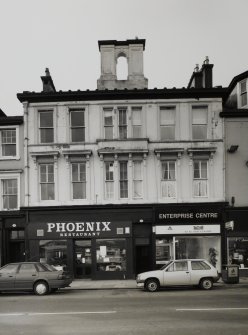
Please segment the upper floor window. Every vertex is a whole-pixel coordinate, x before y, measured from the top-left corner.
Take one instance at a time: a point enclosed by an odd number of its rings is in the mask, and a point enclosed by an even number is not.
[[[118,117],[119,124],[118,122],[119,130],[119,139],[127,139],[127,108],[125,107],[120,107],[119,106],[118,111],[119,119]]]
[[[175,138],[175,113],[176,111],[175,106],[161,106],[160,109],[160,137],[162,141],[170,140],[174,140]]]
[[[142,187],[143,179],[142,162],[140,161],[133,161],[133,198],[142,198]]]
[[[18,185],[17,180],[16,178],[10,179],[3,179],[1,180],[2,184],[1,190],[2,196],[2,206],[3,210],[10,210],[17,209],[18,207]]]
[[[132,137],[135,138],[141,138],[142,136],[142,123],[141,118],[142,108],[140,107],[132,107]]]
[[[0,129],[0,135],[1,147],[1,151],[0,155],[3,157],[11,157],[16,156],[16,150],[17,152],[16,146],[17,148],[16,137],[16,129]]]
[[[39,112],[39,123],[40,139],[40,143],[53,143],[54,141],[54,130],[53,115],[53,111],[43,111]]]
[[[161,188],[162,197],[165,198],[175,198],[176,196],[176,166],[175,161],[163,161],[161,162],[162,174],[162,179],[161,184],[162,190]]]
[[[240,84],[240,89],[241,103],[241,107],[246,106],[247,104],[247,81],[245,80],[246,81],[242,81]]]
[[[198,197],[207,197],[208,193],[208,161],[206,160],[194,160],[193,165],[194,170],[193,173],[193,196]]]
[[[105,198],[108,199],[113,199],[114,197],[114,163],[112,162],[105,162]]]
[[[74,142],[84,142],[85,140],[85,113],[84,109],[81,109],[77,110],[70,110],[70,115],[71,135],[71,141]]]
[[[202,140],[207,139],[207,134],[208,114],[208,107],[206,106],[192,106],[192,136],[193,140]]]
[[[86,199],[86,163],[84,162],[80,163],[72,163],[71,167],[72,171],[72,183],[73,199]]]
[[[128,162],[126,161],[120,161],[119,164],[119,182],[120,198],[128,198]]]
[[[55,198],[55,192],[54,173],[54,164],[48,163],[50,164],[40,164],[40,192],[41,200],[54,200]]]
[[[113,109],[111,108],[104,108],[104,138],[107,139],[113,139],[114,135],[114,131],[113,114]]]

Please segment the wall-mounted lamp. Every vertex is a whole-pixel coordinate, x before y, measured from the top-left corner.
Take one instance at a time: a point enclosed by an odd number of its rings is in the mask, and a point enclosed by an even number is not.
[[[237,145],[231,145],[230,148],[229,147],[227,151],[230,153],[233,153],[237,151],[239,146]]]

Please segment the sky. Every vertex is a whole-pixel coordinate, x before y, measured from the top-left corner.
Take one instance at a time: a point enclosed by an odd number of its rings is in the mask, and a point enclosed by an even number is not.
[[[15,95],[24,91],[32,91],[39,92],[43,89],[40,76],[45,75],[45,68],[48,67],[54,83],[57,90],[95,90],[97,86],[97,80],[100,76],[100,55],[98,47],[98,40],[115,40],[122,41],[135,38],[146,39],[146,47],[144,53],[144,74],[148,81],[148,88],[159,88],[186,87],[197,63],[201,66],[207,55],[213,67],[213,85],[226,87],[236,75],[248,70],[248,27],[247,23],[248,7],[248,0],[0,0],[0,107],[8,116],[23,115],[23,107]]]

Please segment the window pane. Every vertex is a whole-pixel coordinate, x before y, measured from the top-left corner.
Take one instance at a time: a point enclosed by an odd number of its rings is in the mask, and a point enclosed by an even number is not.
[[[195,161],[194,164],[194,179],[199,179],[200,177],[200,162]]]
[[[107,181],[113,181],[114,179],[114,166],[112,162],[106,162],[105,165],[106,175],[105,177]]]
[[[113,120],[112,111],[105,111],[104,114],[104,125],[107,126],[112,126],[113,124]]]
[[[40,139],[41,143],[52,143],[54,139],[53,138],[53,129],[40,129]]]
[[[142,179],[142,175],[141,162],[134,161],[133,164],[133,177],[135,180],[139,180]]]
[[[142,196],[142,181],[136,180],[134,180],[133,187],[133,197],[136,198],[141,198]]]
[[[175,138],[175,126],[162,126],[160,127],[161,131],[161,140],[174,140]]]
[[[133,110],[132,108],[132,124],[135,125],[141,125],[141,110]]]
[[[112,181],[106,181],[105,183],[106,191],[106,195],[105,193],[106,199],[113,199],[114,193],[114,182]]]
[[[79,168],[78,164],[72,164],[72,180],[73,182],[78,181],[79,181],[78,174],[78,168]]]
[[[110,240],[102,239],[97,239],[96,242],[97,267],[97,271],[126,271],[126,240],[124,239],[108,239]]]
[[[128,198],[128,182],[126,181],[120,181],[120,198]]]
[[[192,126],[192,130],[193,134],[192,132],[193,139],[195,139],[199,140],[203,139],[203,140],[207,138],[207,126],[205,125],[194,125]]]
[[[73,183],[73,199],[85,199],[86,197],[86,183],[76,182],[78,183]]]
[[[169,109],[165,108],[167,109],[160,109],[160,124],[163,125],[174,125],[175,123],[175,110],[173,109]]]
[[[40,260],[41,262],[49,264],[49,265],[66,267],[67,265],[67,244],[66,240],[58,240],[60,241],[52,240],[43,240],[39,241],[39,254]]]
[[[113,127],[111,126],[112,127],[107,126],[109,127],[105,127],[105,139],[113,139]]]
[[[49,127],[53,127],[53,113],[52,111],[48,111],[46,112],[40,112],[40,127],[45,127],[43,128]]]
[[[207,123],[207,107],[202,107],[196,108],[198,107],[193,107],[193,124],[198,124],[198,125],[202,124],[206,125]]]
[[[71,126],[74,127],[84,127],[85,125],[84,111],[71,111]]]
[[[41,200],[54,200],[54,184],[41,184]]]
[[[72,142],[84,142],[85,140],[85,128],[81,127],[83,128],[72,128],[71,131],[71,138]]]

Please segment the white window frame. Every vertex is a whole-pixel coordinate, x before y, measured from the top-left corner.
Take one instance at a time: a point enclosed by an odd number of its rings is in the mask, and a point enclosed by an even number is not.
[[[241,107],[246,107],[248,103],[247,90],[247,79],[242,81],[241,81],[239,85],[240,85],[240,107],[243,108]],[[244,85],[244,89],[243,91],[243,87]]]
[[[71,188],[72,200],[86,200],[87,198],[87,165],[86,161],[81,161],[83,162],[71,162]],[[77,183],[84,184],[85,190],[85,197],[79,198],[74,198],[73,194],[73,185]],[[85,180],[80,180],[80,172],[80,167],[79,167],[82,163],[85,167]],[[73,165],[77,165],[78,170],[77,171],[79,179],[79,180],[75,181],[73,179]]]
[[[4,211],[8,211],[19,210],[20,206],[20,174],[17,174],[7,173],[5,174],[0,174],[0,210]],[[17,207],[14,209],[4,209],[3,206],[3,181],[6,180],[11,180],[13,179],[17,180]]]
[[[133,160],[132,168],[133,170],[133,199],[142,199],[143,197],[143,162],[140,160]],[[139,183],[141,184],[141,192],[140,196],[136,195],[135,194],[135,184],[136,184]],[[140,164],[140,176],[135,176],[135,164]]]
[[[163,199],[167,198],[168,199],[175,199],[177,196],[177,176],[176,161],[174,160],[161,160],[161,198]],[[170,165],[173,164],[174,168],[174,178],[171,178],[170,175]],[[163,168],[164,165],[167,165],[167,176],[165,179],[164,175],[164,171],[165,172]],[[165,188],[165,192],[164,190]]]
[[[174,105],[162,105],[160,106],[159,107],[159,122],[160,140],[163,141],[174,141],[176,138],[176,106]],[[174,115],[173,119],[164,120],[166,121],[164,123],[162,120],[162,115],[164,111],[172,112],[172,115]],[[168,138],[163,138],[162,134],[162,130],[164,130],[165,129],[172,129],[174,134],[172,137],[168,136]]]
[[[196,198],[208,198],[209,194],[209,161],[206,159],[194,159],[193,162],[193,197]],[[195,194],[195,189],[196,185],[199,189],[199,192],[197,193],[200,193],[200,188],[202,187],[206,188],[206,194]],[[206,163],[206,165],[207,177],[202,177],[202,163]],[[199,163],[199,178],[195,178],[194,173],[195,175],[195,163]]]
[[[120,160],[119,163],[119,198],[122,199],[128,199],[129,195],[129,177],[128,160]],[[121,192],[124,190],[121,186],[122,183],[126,183],[127,187],[127,196],[122,196]],[[123,178],[122,174],[121,167],[122,164],[126,166],[126,174],[127,178]]]
[[[86,125],[85,127],[86,121],[86,113],[85,108],[69,108],[70,122],[70,141],[73,143],[78,143],[85,142],[86,136]],[[72,113],[83,113],[84,125],[82,126],[74,126],[72,125],[72,121],[71,116],[72,118]],[[79,129],[83,130],[84,134],[84,139],[81,141],[73,141],[72,136],[72,130],[75,129]]]
[[[0,129],[0,160],[12,160],[12,159],[16,160],[20,159],[19,150],[19,126],[1,126]],[[2,151],[2,144],[3,146],[2,139],[2,131],[4,131],[5,130],[15,130],[16,134],[16,144],[15,142],[16,148],[16,154],[13,156],[3,156]]]
[[[128,138],[128,108],[125,106],[119,106],[117,107],[118,115],[118,139],[121,140],[127,140]],[[126,123],[121,123],[120,113],[121,111],[125,111],[126,115]],[[125,132],[125,136],[124,137],[121,135],[121,131],[120,131],[122,128],[126,130]]]
[[[107,140],[113,140],[115,135],[114,122],[114,108],[112,107],[103,107],[103,121],[104,135],[104,139]],[[112,124],[110,125],[106,125],[105,122],[105,113],[110,113],[112,118]],[[106,135],[106,129],[107,129],[110,128],[112,129],[112,137],[110,138],[109,139]]]
[[[115,196],[115,180],[114,165],[114,161],[110,160],[112,161],[105,161],[104,164],[104,196],[106,200],[114,200]],[[108,193],[108,189],[107,185],[110,184],[112,189],[112,192],[110,193]],[[108,172],[107,170],[107,165],[111,166],[109,165],[111,164],[112,171],[109,170]],[[112,173],[112,175],[110,175],[110,171]],[[108,173],[109,175],[107,175]],[[110,177],[112,178],[109,178]]]
[[[49,109],[50,108],[46,109],[39,109],[38,112],[38,116],[39,134],[39,144],[46,145],[50,144],[55,142],[55,121],[54,116],[55,114],[53,109]],[[41,127],[40,120],[41,122],[41,114],[44,113],[49,113],[47,112],[52,113],[53,126],[51,127]],[[41,139],[41,130],[43,129],[52,129],[53,131],[53,141],[51,142],[42,142]]]
[[[40,163],[39,166],[39,189],[40,201],[44,202],[47,201],[54,201],[56,198],[56,192],[55,175],[55,166],[54,162],[50,162],[48,163]],[[53,184],[54,186],[54,198],[52,199],[42,199],[41,185],[43,184]],[[47,171],[46,172],[46,182],[41,182],[41,166],[43,165],[47,165],[45,166],[52,165],[53,167],[53,182],[48,182],[48,180]],[[47,167],[46,169],[47,170]]]
[[[131,124],[132,130],[132,138],[141,138],[143,137],[142,120],[142,106],[131,106],[131,114],[132,126]],[[133,116],[135,112],[139,112],[140,116],[139,122],[136,121]],[[137,136],[135,136],[135,128],[138,129],[139,129],[139,135]]]
[[[209,119],[208,121],[209,115],[209,106],[204,104],[200,105],[193,105],[191,106],[192,120],[191,124],[192,130],[192,140],[199,141],[204,141],[208,139],[208,131]],[[195,111],[200,110],[204,110],[206,115],[206,123],[198,123],[194,121],[194,109]],[[205,137],[203,138],[195,138],[194,135],[194,128],[199,126],[201,127],[205,127]]]

